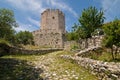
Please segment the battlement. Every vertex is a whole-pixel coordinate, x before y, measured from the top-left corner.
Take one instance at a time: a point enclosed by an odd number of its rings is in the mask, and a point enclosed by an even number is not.
[[[46,9],[45,11],[40,14],[42,15],[46,13],[50,13],[53,12],[61,15],[64,16],[64,13],[58,9]]]

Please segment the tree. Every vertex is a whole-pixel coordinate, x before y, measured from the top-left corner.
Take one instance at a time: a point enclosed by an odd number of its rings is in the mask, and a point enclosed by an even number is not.
[[[27,31],[21,31],[17,33],[16,36],[17,42],[18,44],[22,44],[26,45],[29,44],[33,44],[33,36],[31,32]]]
[[[91,6],[91,7],[88,8],[83,10],[82,15],[81,17],[80,15],[79,22],[81,25],[80,31],[83,30],[82,33],[83,31],[85,35],[83,36],[86,38],[92,37],[91,36],[91,35],[96,29],[101,27],[103,23],[105,18],[104,15],[103,11],[102,10],[98,11],[96,8]]]
[[[93,35],[91,35],[95,30],[95,32],[99,30],[101,30],[99,28],[101,27],[103,23],[105,18],[104,15],[103,11],[102,10],[98,11],[95,7],[90,7],[88,8],[83,10],[82,15],[81,17],[80,15],[79,22],[78,24],[74,24],[72,28],[72,32],[69,32],[67,35],[68,40],[76,40],[77,41],[81,38],[82,39],[86,39],[87,42],[87,38],[91,37]],[[97,28],[98,30],[96,30]]]
[[[18,25],[15,20],[13,11],[12,11],[8,9],[0,9],[0,38],[4,38],[6,40],[11,41],[9,42],[13,41],[15,30],[14,31],[13,27],[17,27]]]
[[[77,30],[76,31],[76,32],[78,36],[78,41],[81,37],[81,39],[85,39],[87,36],[85,31],[80,25]]]
[[[115,55],[117,54],[117,50],[119,46],[120,48],[120,21],[117,19],[114,20],[114,21],[104,26],[104,29],[103,27],[105,34],[105,39],[102,41],[104,42],[104,46],[111,49],[112,58],[115,59]],[[115,51],[114,53],[114,49],[115,47]]]
[[[70,33],[66,33],[66,37],[68,41],[74,40],[78,40],[78,34],[74,32],[68,32]]]
[[[79,39],[78,34],[77,32],[76,34],[77,28],[78,30],[78,25],[76,24],[75,23],[72,27],[72,31],[67,33],[66,35],[67,39],[67,40],[71,41],[69,40],[78,40]]]

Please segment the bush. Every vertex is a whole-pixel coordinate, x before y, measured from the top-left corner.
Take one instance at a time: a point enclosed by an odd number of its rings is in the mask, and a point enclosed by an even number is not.
[[[72,45],[71,46],[71,50],[75,50],[79,49],[79,46],[76,44]]]
[[[5,55],[9,53],[10,45],[11,44],[7,41],[3,39],[0,39],[0,56],[1,56]]]
[[[0,44],[3,43],[1,44],[5,44],[9,46],[11,45],[9,42],[4,39],[0,39]]]

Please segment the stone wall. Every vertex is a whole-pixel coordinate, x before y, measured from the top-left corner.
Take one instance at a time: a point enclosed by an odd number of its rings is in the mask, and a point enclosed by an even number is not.
[[[102,38],[103,40],[104,36],[93,36],[92,38],[84,39],[79,40],[79,44],[81,49],[89,48],[92,47],[97,46],[101,46],[102,42]]]
[[[57,51],[60,51],[64,49],[48,49],[34,50],[27,50],[14,47],[9,47],[9,54],[16,55],[37,55],[49,53]]]
[[[60,33],[61,32],[56,32],[52,30],[40,30],[35,32],[34,31],[33,37],[34,35],[34,39],[35,45],[43,47],[57,48],[63,48],[64,46],[64,34]]]
[[[87,58],[84,58],[76,56],[72,57],[74,56],[62,55],[61,57],[65,59],[68,59],[73,60],[78,64],[81,66],[82,66],[87,69],[90,70],[91,73],[95,75],[100,79],[98,80],[120,80],[120,63],[111,62],[107,62],[99,61]]]
[[[81,50],[87,49],[91,48],[96,47],[101,47],[103,38],[105,37],[103,36],[94,36],[94,37],[86,39],[80,39],[78,42],[74,41],[65,41],[64,44],[64,49],[66,50],[70,50],[73,45],[74,47],[74,45],[78,47],[80,51]]]

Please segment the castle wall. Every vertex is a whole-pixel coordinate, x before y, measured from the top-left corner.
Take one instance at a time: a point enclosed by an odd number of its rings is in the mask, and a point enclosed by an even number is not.
[[[57,48],[63,48],[64,46],[64,37],[63,39],[64,35],[64,34],[56,32],[52,30],[40,30],[36,32],[35,31],[33,35],[34,37],[35,45],[37,45],[43,47]]]

